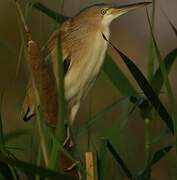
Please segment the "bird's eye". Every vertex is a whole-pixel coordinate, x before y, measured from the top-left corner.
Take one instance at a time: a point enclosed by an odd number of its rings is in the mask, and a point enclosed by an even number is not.
[[[100,15],[105,15],[107,11],[107,9],[101,9],[100,13],[102,14]]]

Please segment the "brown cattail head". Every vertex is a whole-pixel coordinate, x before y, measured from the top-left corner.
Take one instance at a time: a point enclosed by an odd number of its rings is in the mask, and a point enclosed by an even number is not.
[[[40,100],[41,100],[42,110],[47,121],[49,125],[54,126],[56,125],[58,116],[58,106],[57,99],[58,101],[57,94],[56,81],[53,74],[51,72],[47,63],[45,62],[41,52],[41,50],[37,44],[37,43],[32,40],[31,39],[28,43],[28,50],[29,56],[28,61],[31,67],[32,72],[32,76],[34,80],[35,86],[39,94]]]

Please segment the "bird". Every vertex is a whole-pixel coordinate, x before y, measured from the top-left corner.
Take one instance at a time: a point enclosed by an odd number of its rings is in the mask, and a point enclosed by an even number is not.
[[[111,22],[119,17],[124,14],[141,7],[144,7],[150,4],[152,2],[142,2],[119,6],[114,6],[106,4],[95,4],[83,9],[78,13],[74,17],[70,18],[61,24],[60,28],[53,32],[46,44],[42,49],[43,56],[45,61],[50,63],[50,68],[49,69],[53,74],[58,83],[57,50],[59,37],[61,45],[63,59],[64,79],[65,95],[65,99],[68,105],[69,113],[68,117],[68,121],[69,127],[72,127],[77,113],[79,109],[82,102],[95,82],[99,75],[103,64],[107,48],[108,48],[108,43],[103,36],[104,35],[109,41],[110,37],[110,26]],[[23,113],[25,118],[27,119],[31,117],[35,114],[35,106],[37,106],[34,102],[34,86],[29,79],[29,84],[24,102],[23,109]]]

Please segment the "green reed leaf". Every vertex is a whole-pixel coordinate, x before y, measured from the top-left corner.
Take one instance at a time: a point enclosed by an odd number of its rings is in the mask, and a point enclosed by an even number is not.
[[[130,71],[140,87],[143,91],[146,96],[152,105],[158,113],[159,115],[165,123],[172,133],[173,135],[174,131],[173,126],[173,122],[171,118],[171,117],[162,103],[153,89],[147,80],[142,73],[138,68],[133,62],[133,61],[128,58],[128,56],[127,56],[123,53],[110,42],[108,41],[104,35],[103,36],[115,50],[121,57],[123,61],[127,66]]]
[[[119,166],[120,164],[120,166],[128,178],[131,179],[133,178],[133,176],[131,172],[124,161],[122,159],[118,153],[109,141],[107,141],[107,147],[108,149],[111,153],[118,164]]]
[[[39,175],[40,177],[49,178],[56,180],[61,178],[62,179],[67,179],[65,180],[69,179],[67,180],[71,179],[67,176],[59,173],[59,172],[51,170],[48,169],[40,166],[37,166],[33,164],[22,161],[0,154],[0,162],[5,164],[12,165],[10,166],[15,167],[27,173],[32,173],[34,175]]]
[[[151,85],[156,93],[159,94],[163,85],[164,81],[162,74],[162,72],[160,66],[159,66],[155,73],[151,82]],[[164,59],[163,62],[167,72],[169,75],[169,73],[171,69],[173,64],[177,58],[177,48],[174,49],[169,53],[167,55]]]

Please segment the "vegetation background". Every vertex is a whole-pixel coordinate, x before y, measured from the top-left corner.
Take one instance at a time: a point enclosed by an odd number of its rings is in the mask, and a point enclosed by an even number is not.
[[[79,146],[82,152],[93,149],[100,151],[101,141],[102,137],[111,140],[111,142],[118,151],[132,172],[136,172],[142,169],[144,165],[146,157],[145,148],[145,124],[140,115],[138,107],[130,114],[132,106],[128,99],[121,94],[103,71],[99,78],[83,103],[77,117],[75,128],[79,127],[82,123],[92,117],[96,113],[101,111],[100,118],[80,134],[78,138]],[[34,142],[32,140],[34,135],[31,130],[36,127],[34,120],[29,122],[24,122],[19,114],[23,99],[25,94],[25,90],[29,72],[25,58],[19,63],[19,57],[21,49],[21,34],[19,26],[19,20],[13,0],[0,0],[0,89],[3,99],[1,107],[1,112],[4,134],[7,136],[14,136],[7,140],[7,146],[11,147],[10,151],[15,154],[18,158],[32,163],[36,157],[36,151]],[[147,76],[148,66],[148,53],[150,30],[147,18],[146,10],[142,8],[131,12],[119,18],[112,23],[111,28],[111,42],[130,58],[131,58],[145,76]],[[173,49],[177,47],[177,39],[175,34],[168,21],[168,18],[176,28],[177,26],[177,0],[155,0],[155,21],[154,30],[159,49],[163,57]],[[57,25],[55,21],[38,11],[32,8],[26,9],[27,21],[34,39],[42,46],[46,41]],[[177,175],[177,161],[175,147],[164,158],[153,167],[152,174],[152,178],[160,180],[168,180],[176,179]],[[168,134],[162,137],[161,133],[166,128],[160,119],[157,113],[153,112],[153,121],[151,129],[151,140],[157,140],[159,137],[158,143],[154,143],[150,151],[153,152],[163,147],[174,143],[174,139]],[[80,0],[65,0],[63,3],[63,14],[67,16],[74,16],[78,11],[87,6],[95,3],[126,4],[136,2],[131,0],[108,1]],[[114,49],[109,47],[108,51],[115,61],[118,66],[135,86],[139,93],[142,93],[131,74]],[[117,167],[116,162],[108,152],[107,171],[106,176],[123,178],[124,174],[120,167]],[[50,9],[60,12],[62,4],[60,0],[41,0],[40,2]],[[175,97],[177,88],[176,73],[177,65],[175,61],[169,75],[172,89]],[[166,108],[171,112],[165,89],[162,89],[161,98]],[[104,108],[123,97],[125,98],[107,112]],[[154,60],[154,67],[158,67],[158,61]],[[21,3],[25,10],[26,0]],[[153,8],[148,7],[150,14]],[[19,148],[14,151],[14,147]]]

